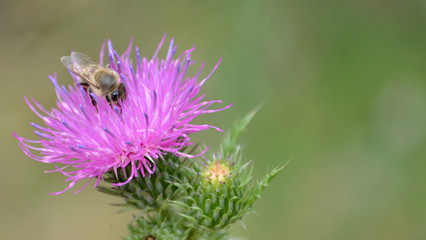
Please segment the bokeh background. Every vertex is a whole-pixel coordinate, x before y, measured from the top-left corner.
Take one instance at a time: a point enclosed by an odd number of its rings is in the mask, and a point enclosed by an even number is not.
[[[54,167],[31,160],[21,152],[11,132],[34,139],[30,122],[42,123],[25,104],[23,96],[31,96],[50,109],[57,99],[47,75],[57,72],[61,83],[70,83],[71,79],[58,59],[74,49],[97,57],[102,42],[110,38],[118,52],[124,52],[131,36],[144,55],[151,57],[164,33],[175,38],[179,53],[196,44],[194,71],[206,60],[205,77],[221,56],[222,64],[203,89],[209,99],[222,99],[226,104],[235,103],[232,109],[199,119],[227,130],[234,121],[263,102],[263,107],[241,138],[247,160],[253,160],[259,177],[272,167],[293,158],[291,163],[272,183],[255,205],[257,212],[244,218],[247,231],[239,222],[231,228],[232,236],[247,239],[376,239],[426,239],[426,2],[411,0],[321,0],[276,1],[270,0],[186,0],[182,1],[102,0],[91,1],[83,0],[64,1],[30,0],[22,1],[0,0],[0,79],[2,87],[0,106],[1,157],[0,178],[0,239],[56,240],[61,239],[119,239],[127,234],[126,226],[131,219],[131,213],[117,213],[118,209],[107,204],[121,201],[88,188],[75,196],[72,191],[53,197],[47,193],[65,189],[64,177],[59,174],[44,174],[43,170],[50,170]],[[192,136],[196,140],[217,147],[221,134],[212,130]]]

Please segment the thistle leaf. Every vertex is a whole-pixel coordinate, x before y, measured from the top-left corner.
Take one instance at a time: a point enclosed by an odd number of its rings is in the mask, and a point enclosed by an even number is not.
[[[224,141],[223,139],[222,145],[224,156],[226,156],[230,154],[235,151],[236,147],[236,141],[240,133],[242,133],[255,115],[262,105],[260,105],[250,112],[244,117],[235,123],[229,132],[225,136]]]

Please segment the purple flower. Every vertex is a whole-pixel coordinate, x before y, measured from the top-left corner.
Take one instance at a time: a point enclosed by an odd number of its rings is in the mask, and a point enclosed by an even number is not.
[[[194,47],[182,53],[177,59],[173,59],[177,47],[171,39],[166,59],[159,60],[157,54],[165,40],[164,36],[151,60],[141,57],[136,46],[136,63],[134,67],[130,58],[132,40],[128,48],[120,57],[108,40],[109,67],[117,72],[125,86],[128,97],[118,105],[108,103],[105,98],[92,95],[97,104],[92,103],[91,96],[78,83],[67,87],[58,85],[56,74],[49,76],[55,88],[58,97],[57,106],[50,111],[45,110],[37,101],[25,99],[29,106],[44,122],[45,126],[41,126],[34,123],[30,124],[38,130],[33,132],[39,136],[38,140],[29,140],[13,134],[19,141],[20,148],[32,159],[46,163],[55,163],[55,170],[48,172],[61,172],[70,182],[65,190],[52,194],[61,194],[74,186],[76,182],[84,179],[88,182],[75,194],[85,188],[94,179],[94,188],[98,185],[104,173],[112,170],[115,172],[131,165],[131,172],[126,181],[115,185],[124,185],[140,174],[144,176],[154,174],[156,161],[164,155],[169,153],[185,157],[194,157],[183,152],[184,147],[191,145],[189,134],[212,128],[222,131],[214,126],[191,124],[192,120],[201,114],[214,112],[230,108],[232,104],[221,109],[209,110],[210,105],[222,101],[202,101],[204,95],[197,96],[201,87],[218,66],[219,62],[207,77],[199,82],[198,77],[205,64],[194,77],[184,77],[188,67],[193,63],[190,57]],[[100,54],[100,64],[103,64],[104,44]],[[74,80],[78,82],[78,76],[71,74]],[[196,156],[202,155],[204,151]]]

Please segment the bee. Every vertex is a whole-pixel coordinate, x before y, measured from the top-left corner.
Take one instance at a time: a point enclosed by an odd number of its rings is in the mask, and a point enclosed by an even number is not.
[[[62,63],[67,69],[76,74],[80,77],[80,85],[84,88],[90,93],[92,92],[98,96],[104,96],[109,103],[113,103],[118,104],[120,100],[126,98],[126,90],[124,84],[120,80],[118,73],[108,67],[104,67],[88,56],[82,53],[78,52],[72,52],[70,56],[64,56],[60,59]],[[96,103],[92,97],[92,102],[95,106]]]

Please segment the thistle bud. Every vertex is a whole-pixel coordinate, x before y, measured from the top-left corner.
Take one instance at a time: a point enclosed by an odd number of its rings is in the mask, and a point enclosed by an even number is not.
[[[223,163],[219,160],[215,160],[206,165],[204,170],[202,174],[209,183],[215,185],[219,184],[223,184],[232,176],[230,170],[229,164],[225,162],[226,163]]]
[[[267,175],[259,182],[253,180],[253,168],[250,162],[243,162],[240,146],[235,144],[235,140],[237,136],[245,127],[250,121],[255,112],[252,112],[236,124],[224,140],[221,150],[217,153],[211,153],[204,156],[204,162],[194,163],[191,168],[187,168],[188,174],[192,180],[185,184],[179,185],[185,196],[185,201],[173,202],[182,208],[181,214],[179,214],[187,220],[187,227],[195,229],[201,229],[206,233],[212,233],[226,230],[232,223],[242,219],[245,214],[252,209],[254,203],[271,180],[283,167],[277,168]]]

